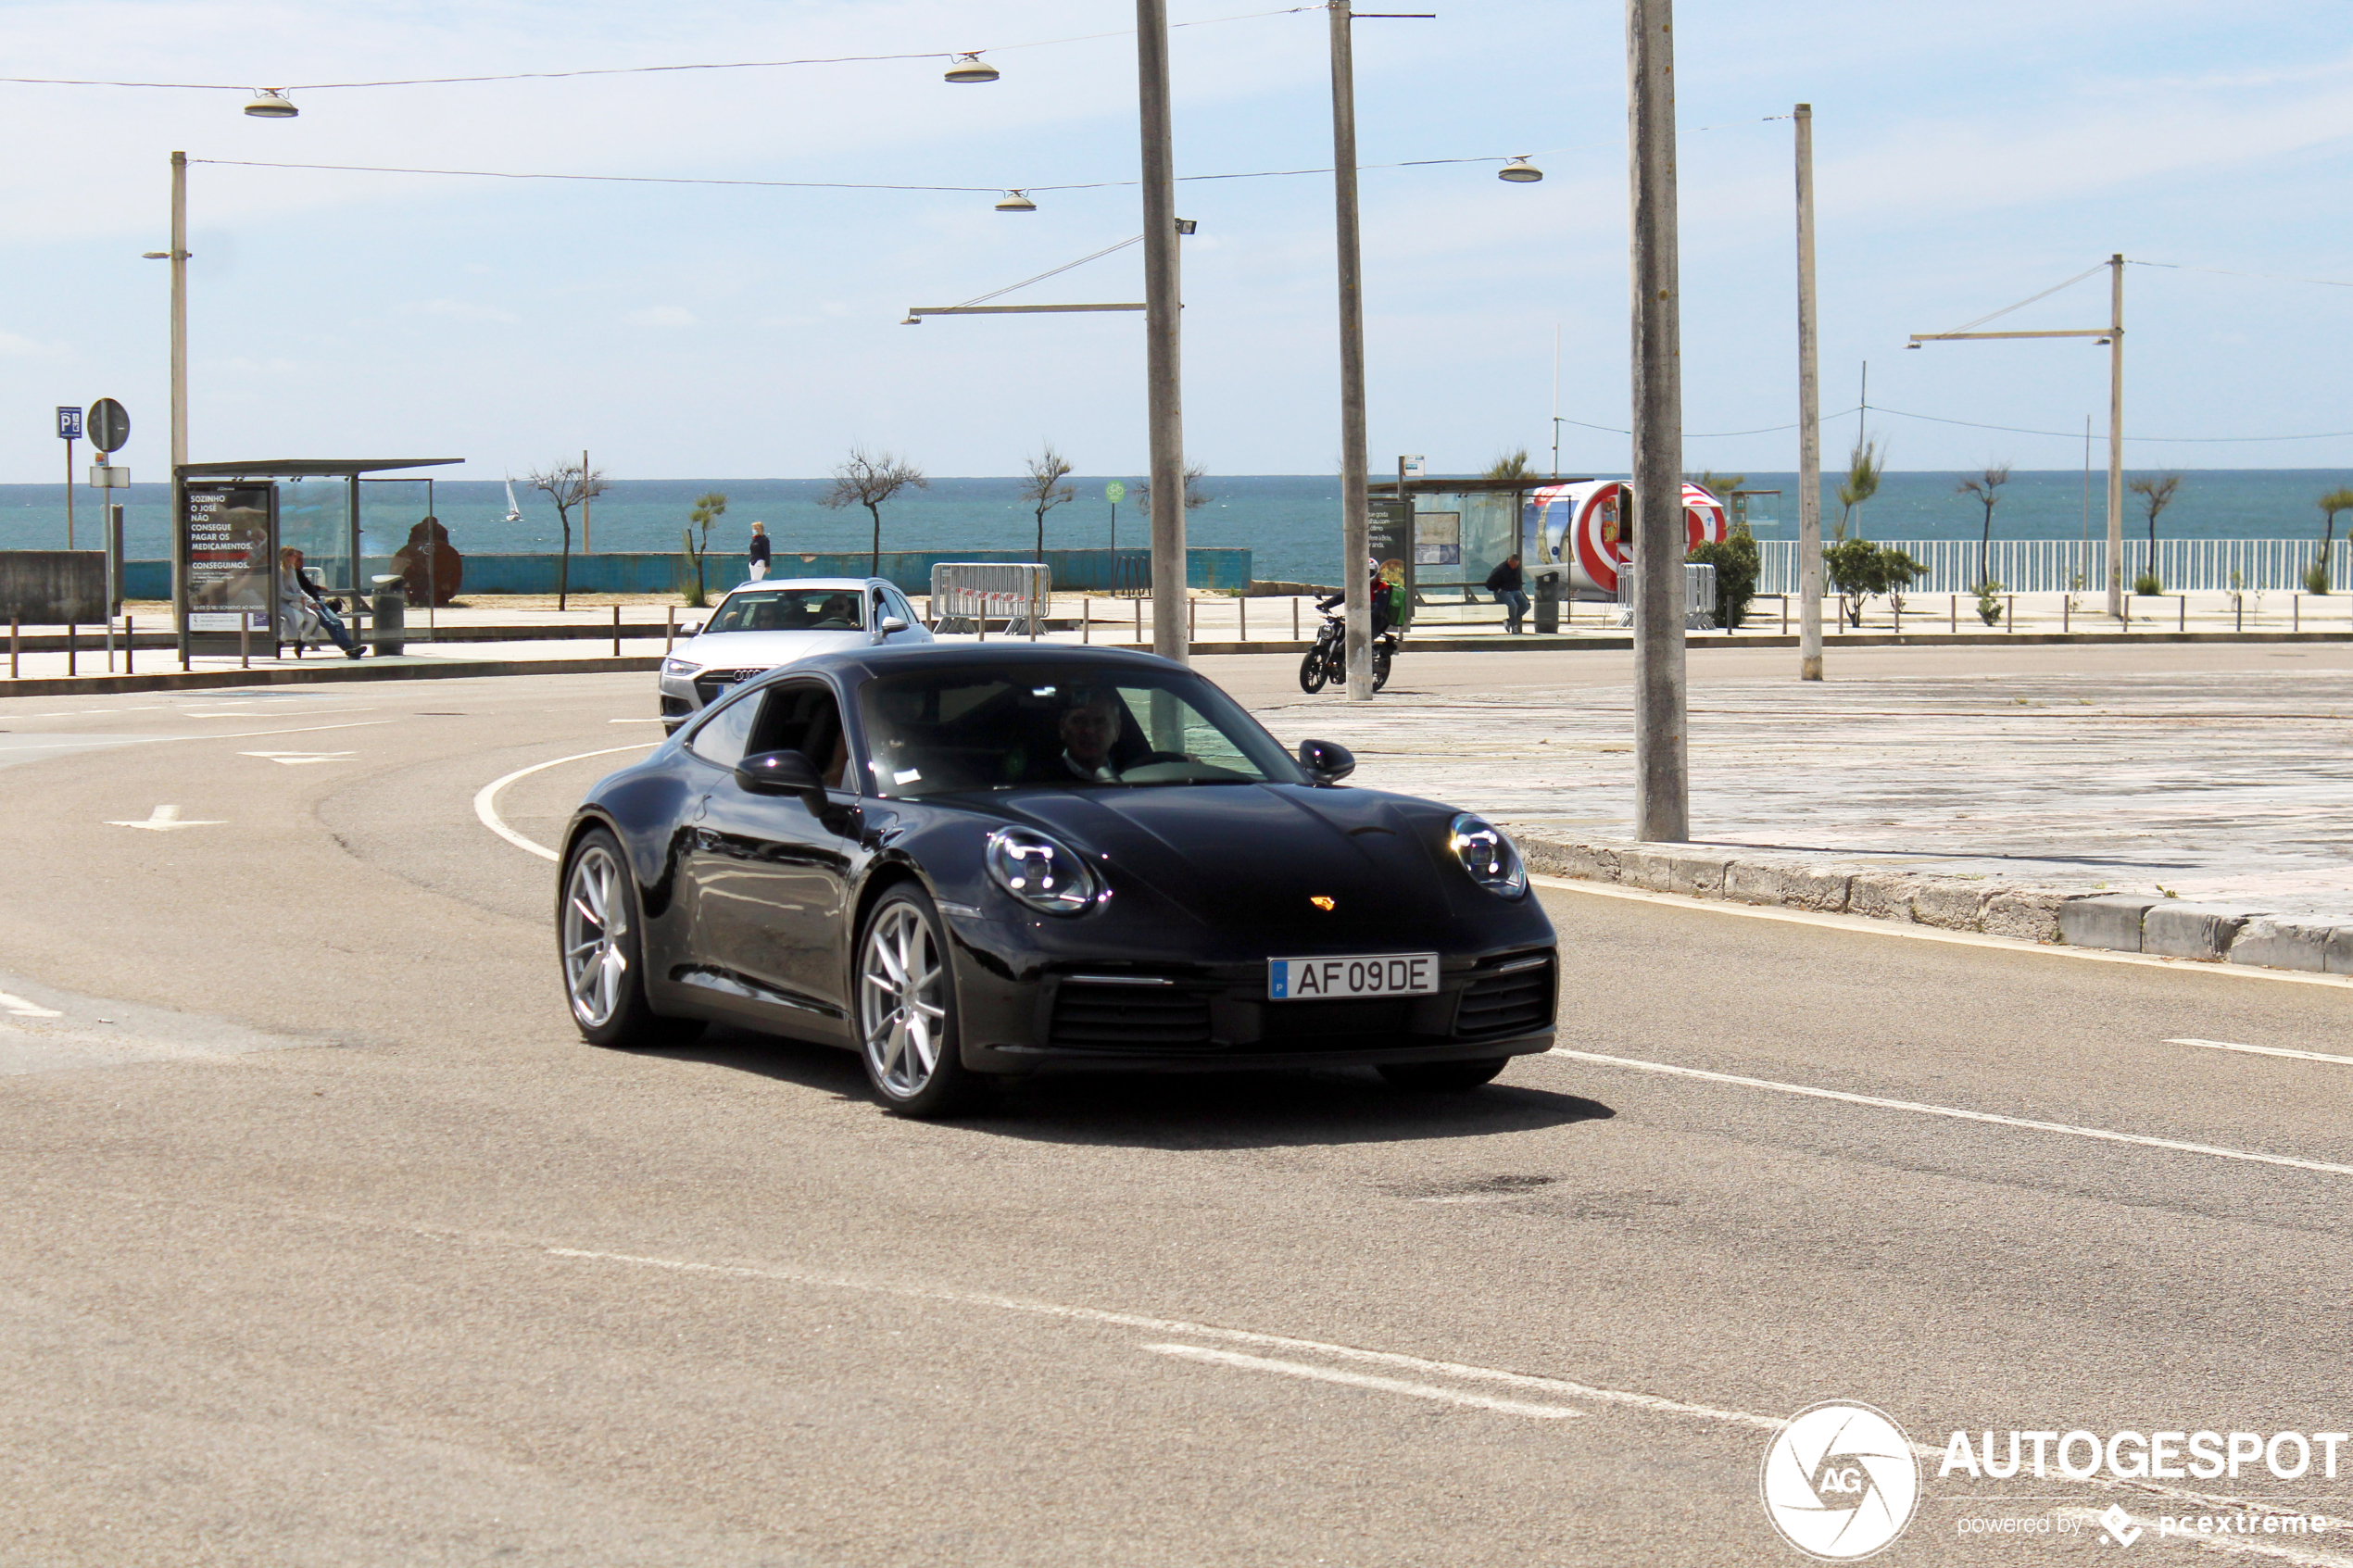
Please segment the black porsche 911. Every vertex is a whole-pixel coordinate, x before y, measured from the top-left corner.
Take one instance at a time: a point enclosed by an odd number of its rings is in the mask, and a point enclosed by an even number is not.
[[[884,1104],[907,1115],[966,1109],[994,1078],[1045,1071],[1373,1066],[1403,1088],[1469,1089],[1554,1041],[1555,936],[1507,836],[1479,818],[1428,801],[1338,784],[1354,764],[1342,746],[1307,740],[1293,757],[1216,685],[1180,666],[1148,655],[1076,646],[927,646],[821,655],[742,685],[640,761],[597,783],[566,831],[556,914],[563,981],[579,1030],[595,1044],[649,1044],[715,1021],[858,1050]]]

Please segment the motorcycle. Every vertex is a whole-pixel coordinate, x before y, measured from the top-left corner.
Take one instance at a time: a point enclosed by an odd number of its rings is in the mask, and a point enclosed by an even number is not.
[[[1327,610],[1315,644],[1302,659],[1299,677],[1302,691],[1312,694],[1321,691],[1326,684],[1345,685],[1347,679],[1344,617],[1335,610]],[[1372,669],[1372,691],[1378,692],[1388,684],[1402,632],[1393,626],[1374,638],[1371,646]]]

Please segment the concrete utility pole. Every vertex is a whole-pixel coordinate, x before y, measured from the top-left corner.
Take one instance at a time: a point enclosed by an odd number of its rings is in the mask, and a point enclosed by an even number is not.
[[[1350,700],[1367,702],[1372,699],[1370,583],[1369,573],[1368,463],[1363,339],[1362,281],[1353,76],[1353,23],[1350,0],[1332,0],[1329,14],[1341,399],[1342,584],[1345,590],[1345,654]]]
[[[180,471],[189,459],[188,424],[186,249],[186,155],[175,150],[170,156],[171,178],[170,207],[170,436],[172,477],[170,533],[172,538],[173,594],[179,620],[179,651],[184,667],[189,650],[185,624],[187,563],[183,518],[183,485]]]
[[[1675,108],[1673,90],[1671,0],[1627,0],[1632,332],[1632,443],[1635,694],[1636,836],[1642,841],[1682,842],[1689,837],[1686,674],[1683,566],[1687,539],[1682,500]]]
[[[1174,207],[1166,0],[1137,0],[1146,307],[1148,408],[1152,507],[1151,520],[1154,652],[1182,664],[1189,660],[1186,543],[1187,503],[1181,424],[1178,236]]]
[[[2121,253],[2112,253],[2109,264],[2111,270],[2111,323],[2108,336],[2111,352],[2110,429],[2108,484],[2108,614],[2120,621],[2125,614],[2122,528],[2123,511],[2122,444],[2123,265]]]
[[[1811,112],[1808,103],[1794,106],[1800,427],[1798,495],[1801,605],[1800,680],[1818,682],[1823,679],[1821,611],[1823,603],[1820,517],[1820,449]]]

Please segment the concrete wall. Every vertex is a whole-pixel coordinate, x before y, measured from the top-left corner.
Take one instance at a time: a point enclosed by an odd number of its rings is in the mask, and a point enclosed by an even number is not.
[[[663,594],[683,592],[694,578],[692,559],[677,554],[603,553],[571,557],[568,587],[585,593]],[[1122,549],[1083,549],[1046,551],[1056,589],[1068,592],[1137,591],[1149,588],[1149,551]],[[560,556],[553,554],[467,554],[461,596],[556,592]],[[881,574],[911,595],[928,594],[932,565],[946,561],[1018,562],[1035,559],[1034,552],[997,550],[884,552]],[[1202,590],[1240,591],[1251,583],[1252,553],[1249,549],[1201,548],[1188,550],[1188,585]],[[772,567],[772,576],[866,576],[870,558],[865,553],[779,553]],[[170,562],[143,560],[125,563],[125,596],[145,600],[170,597]],[[714,594],[746,580],[746,558],[714,552],[705,559],[705,581]],[[365,576],[392,574],[389,558],[367,558],[362,566]],[[0,552],[3,559],[43,552]]]
[[[102,623],[107,618],[104,551],[95,551],[0,550],[0,618],[12,618],[25,624]]]

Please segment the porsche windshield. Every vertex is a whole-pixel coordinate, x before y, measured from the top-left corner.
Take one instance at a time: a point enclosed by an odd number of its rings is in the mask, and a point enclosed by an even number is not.
[[[862,688],[862,709],[876,794],[903,797],[1024,787],[1084,788],[1301,781],[1297,766],[1260,726],[1214,687],[1194,677],[1176,673],[1165,679],[1134,670],[1039,669],[1033,676],[968,668],[886,676]]]
[[[863,593],[856,588],[783,588],[748,589],[732,593],[703,630],[704,634],[735,632],[817,631],[856,631],[864,628]]]

